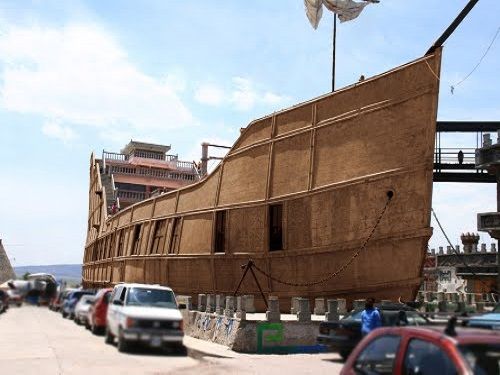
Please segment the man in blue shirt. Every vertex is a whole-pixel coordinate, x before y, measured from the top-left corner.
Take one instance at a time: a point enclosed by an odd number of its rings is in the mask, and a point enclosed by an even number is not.
[[[366,335],[376,328],[381,326],[381,319],[380,312],[374,308],[374,302],[375,302],[373,298],[368,298],[365,305],[365,309],[362,313],[361,317],[362,327],[361,326],[362,335],[364,336]]]

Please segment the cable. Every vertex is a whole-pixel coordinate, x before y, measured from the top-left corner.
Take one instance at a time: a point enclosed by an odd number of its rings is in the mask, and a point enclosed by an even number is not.
[[[464,78],[454,85],[450,85],[451,93],[453,94],[455,88],[458,86],[470,77],[479,66],[490,50],[500,32],[500,26],[499,26],[491,42],[482,56],[478,62],[474,67]]]

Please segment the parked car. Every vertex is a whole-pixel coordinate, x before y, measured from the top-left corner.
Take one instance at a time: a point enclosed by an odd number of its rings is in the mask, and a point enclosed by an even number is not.
[[[13,289],[7,291],[7,292],[9,299],[9,305],[16,305],[17,307],[21,307],[23,302],[23,296],[16,290],[11,290]]]
[[[319,334],[317,337],[317,343],[328,346],[329,350],[340,354],[343,359],[346,359],[354,348],[362,340],[361,327],[361,315],[363,310],[356,310],[348,314],[338,321],[324,321],[320,323],[319,330]],[[382,320],[382,326],[411,325],[429,325],[430,323],[423,315],[408,306],[401,304],[387,304],[379,308]]]
[[[495,306],[495,307],[491,312],[470,318],[468,321],[468,327],[485,328],[489,328],[500,329],[500,303]]]
[[[0,313],[2,313],[6,311],[8,309],[9,305],[9,298],[7,292],[0,290]]]
[[[68,294],[67,298],[64,300],[62,308],[62,314],[63,318],[69,317],[70,319],[74,319],[74,310],[78,302],[83,295],[93,295],[94,293],[93,291],[89,290],[77,290],[79,291],[74,291]]]
[[[173,291],[169,288],[157,285],[135,284],[120,284],[114,287],[107,313],[107,321],[105,335],[105,343],[113,343],[115,336],[118,340],[118,350],[122,352],[128,351],[132,343],[142,343],[154,347],[161,347],[170,348],[180,352],[184,352],[183,339],[183,324],[181,312],[179,311]]]
[[[364,338],[350,355],[340,374],[438,374],[442,375],[455,374],[469,374],[484,375],[500,373],[500,332],[466,328],[453,328],[453,332],[446,332],[442,326],[432,326],[428,327],[394,327],[380,328],[375,330]]]
[[[94,303],[95,297],[94,295],[83,295],[77,303],[74,310],[74,319],[75,323],[80,324],[88,325],[87,320],[88,312],[90,307]]]
[[[111,294],[113,290],[112,288],[107,288],[99,290],[95,297],[94,303],[90,306],[88,314],[87,323],[86,327],[90,329],[93,334],[97,334],[104,331],[106,326],[106,316],[108,308],[108,304],[110,299]]]

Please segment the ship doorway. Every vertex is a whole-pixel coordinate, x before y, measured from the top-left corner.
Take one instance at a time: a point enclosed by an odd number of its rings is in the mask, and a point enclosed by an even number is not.
[[[224,253],[225,251],[225,235],[226,215],[226,211],[217,211],[216,214],[216,224],[215,237],[214,252],[217,253]]]
[[[269,247],[270,251],[283,250],[282,225],[282,218],[283,204],[277,204],[269,206]]]

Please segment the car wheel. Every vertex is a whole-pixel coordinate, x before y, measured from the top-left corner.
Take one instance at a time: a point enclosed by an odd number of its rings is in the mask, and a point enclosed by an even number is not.
[[[179,344],[175,345],[171,345],[166,347],[168,351],[176,355],[181,356],[186,356],[187,354],[187,348],[182,344]]]
[[[340,353],[341,358],[345,361],[349,356],[351,352],[352,351],[348,350],[344,349],[345,350],[340,350],[339,355]]]
[[[114,342],[114,337],[112,333],[110,332],[108,327],[106,327],[105,332],[105,343],[108,344],[113,344]]]
[[[125,339],[124,338],[122,333],[120,332],[118,336],[118,343],[117,348],[118,346],[118,351],[124,353],[124,352],[128,352],[130,348],[130,343]]]

